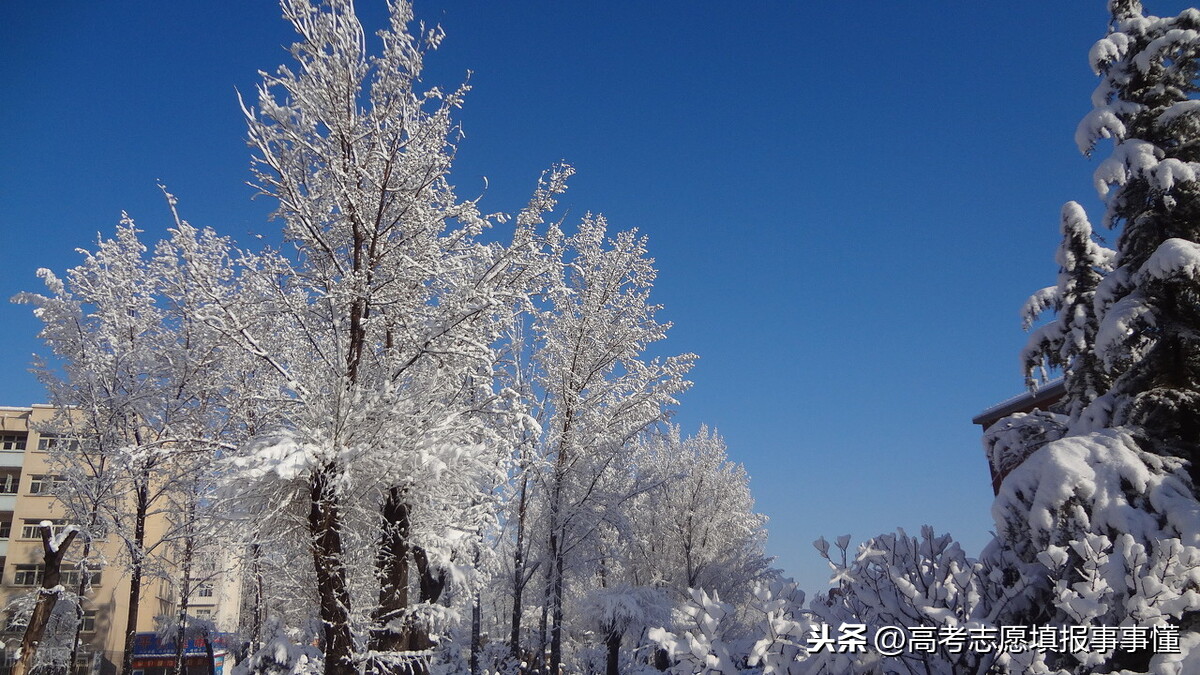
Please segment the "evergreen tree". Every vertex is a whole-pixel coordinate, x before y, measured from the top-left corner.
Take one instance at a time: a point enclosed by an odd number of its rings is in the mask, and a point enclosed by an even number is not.
[[[1076,136],[1082,150],[1090,154],[1099,138],[1113,138],[1113,153],[1096,170],[1096,184],[1107,201],[1106,225],[1120,228],[1114,272],[1097,291],[1097,305],[1107,308],[1094,347],[1110,371],[1118,373],[1107,402],[1114,424],[1135,428],[1139,445],[1149,451],[1194,460],[1200,452],[1200,273],[1200,142],[1200,101],[1192,100],[1200,91],[1197,69],[1200,55],[1200,11],[1190,9],[1173,18],[1146,17],[1138,0],[1111,0],[1112,23],[1109,34],[1091,49],[1091,63],[1102,80],[1093,97],[1094,109],[1082,122]]]
[[[1200,606],[1200,584],[1191,571],[1200,559],[1200,502],[1196,500],[1197,454],[1200,450],[1200,244],[1200,189],[1198,185],[1200,125],[1196,62],[1200,45],[1200,12],[1190,9],[1173,18],[1146,17],[1137,1],[1113,0],[1111,30],[1090,52],[1091,63],[1102,79],[1093,97],[1094,109],[1081,123],[1076,138],[1082,151],[1090,154],[1101,139],[1113,139],[1112,154],[1096,168],[1096,185],[1107,202],[1106,225],[1119,231],[1109,272],[1109,254],[1093,245],[1081,212],[1064,213],[1064,240],[1059,259],[1061,271],[1058,287],[1033,296],[1026,317],[1054,305],[1058,317],[1034,335],[1022,358],[1027,372],[1043,363],[1064,369],[1070,418],[1060,437],[1035,450],[1002,481],[993,511],[997,521],[998,544],[985,553],[1021,578],[1021,596],[1000,617],[1001,623],[1126,626],[1181,633],[1182,655],[1125,649],[1049,654],[1021,662],[1022,668],[1050,668],[1065,672],[1196,672],[1200,658],[1192,649]],[[994,442],[1002,432],[1000,422],[987,435]]]
[[[1044,383],[1048,367],[1062,370],[1068,389],[1064,409],[1071,420],[1077,420],[1085,407],[1110,388],[1111,379],[1092,349],[1099,328],[1094,303],[1097,288],[1107,272],[1111,270],[1114,252],[1093,241],[1091,226],[1083,208],[1073,201],[1063,205],[1061,223],[1063,239],[1056,256],[1060,269],[1057,285],[1035,293],[1027,302],[1022,312],[1027,330],[1045,310],[1055,309],[1056,318],[1034,331],[1021,355],[1027,385],[1032,389],[1038,384],[1033,375],[1040,370]]]

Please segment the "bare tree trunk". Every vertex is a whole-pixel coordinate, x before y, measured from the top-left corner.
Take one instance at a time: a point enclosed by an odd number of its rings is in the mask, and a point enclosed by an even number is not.
[[[264,583],[262,578],[261,561],[261,548],[258,543],[251,546],[251,575],[253,586],[252,600],[254,609],[250,612],[250,626],[249,635],[255,651],[260,647],[263,641],[262,629],[263,622]]]
[[[312,474],[310,481],[310,503],[309,524],[320,605],[320,614],[324,629],[325,675],[357,675],[357,668],[354,662],[354,647],[349,618],[351,602],[346,582],[346,574],[340,530],[342,526],[338,502],[330,482],[337,468],[331,464]]]
[[[204,639],[205,648],[207,660],[207,665],[208,675],[216,675],[215,658],[214,648],[212,642],[211,635],[206,635]]]
[[[31,671],[35,663],[39,646],[54,608],[63,591],[60,586],[62,558],[76,535],[76,531],[70,531],[56,549],[51,545],[52,529],[47,523],[39,527],[43,546],[44,573],[36,604],[22,639],[20,650],[21,656],[11,670],[11,675],[25,675]]]
[[[434,571],[429,565],[427,554],[421,546],[412,546],[413,561],[418,574],[421,602],[432,604],[439,600],[445,586],[445,575],[443,571]],[[414,651],[429,650],[435,646],[429,626],[419,622],[414,622],[411,627],[409,642],[410,649]]]
[[[180,598],[177,617],[176,638],[175,669],[175,675],[186,675],[185,664],[185,655],[187,644],[186,632],[189,602],[189,598],[191,591],[191,576],[194,542],[194,533],[191,531],[195,513],[195,501],[189,498],[187,512],[188,531],[184,539],[184,548],[182,553],[181,570]]]
[[[471,642],[470,649],[469,667],[471,675],[479,675],[479,658],[481,647],[481,594],[476,591],[472,608]]]
[[[387,652],[408,651],[408,629],[405,613],[409,605],[408,591],[409,583],[409,545],[410,523],[409,508],[398,488],[391,488],[385,498],[381,513],[384,522],[382,538],[376,560],[377,573],[380,580],[379,601],[373,617],[375,625],[372,629],[369,645],[372,652]],[[394,623],[403,620],[405,624]]]
[[[622,639],[621,631],[610,630],[607,635],[606,639],[607,655],[607,666],[606,675],[620,675],[619,670],[619,652]]]
[[[130,588],[128,599],[128,610],[121,671],[124,675],[133,675],[133,657],[139,612],[141,589],[145,559],[145,551],[144,547],[146,520],[149,508],[149,471],[144,471],[136,488],[135,519],[134,538],[130,546],[131,565]]]
[[[562,604],[564,561],[562,534],[560,525],[561,513],[561,476],[558,476],[552,493],[550,510],[547,575],[546,605],[543,609],[543,623],[549,611],[549,673],[557,673],[561,662],[561,625],[563,617]],[[562,462],[561,452],[558,462]]]
[[[546,659],[547,640],[549,627],[549,612],[553,588],[553,565],[548,564],[546,568],[544,592],[539,621],[536,661],[536,672],[540,673],[544,670]]]
[[[412,608],[409,596],[410,572],[410,558],[417,574],[419,596],[418,603],[437,603],[445,586],[444,573],[430,568],[427,555],[424,548],[410,544],[411,520],[411,509],[402,491],[392,487],[386,496],[382,510],[385,526],[376,564],[380,579],[379,603],[374,616],[376,626],[371,632],[370,649],[377,652],[418,652],[432,649],[435,645],[427,626],[407,615]],[[402,665],[381,660],[372,667],[378,672],[409,675],[424,675],[427,671],[427,661],[417,657]],[[400,625],[387,625],[401,619]]]
[[[564,555],[561,550],[556,550],[552,563],[553,569],[552,616],[550,654],[550,673],[557,673],[561,663],[563,608],[562,598],[563,594]],[[557,543],[561,546],[561,541]]]
[[[526,525],[528,474],[525,474],[522,478],[518,509],[517,529],[513,565],[512,608],[511,620],[510,653],[514,659],[520,659],[520,637],[523,607],[523,592],[526,581],[525,576],[524,542]]]
[[[76,590],[77,601],[76,606],[76,622],[72,644],[72,648],[69,657],[68,665],[69,673],[73,671],[82,641],[81,635],[83,627],[84,611],[82,602],[87,589],[90,570],[88,566],[88,560],[91,549],[91,539],[85,539],[80,561],[79,572],[79,579]],[[95,524],[95,512],[92,516],[92,528]]]

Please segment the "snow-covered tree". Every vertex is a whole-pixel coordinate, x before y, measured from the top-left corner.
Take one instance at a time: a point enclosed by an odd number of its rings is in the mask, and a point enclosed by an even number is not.
[[[1106,225],[1119,229],[1114,256],[1091,246],[1081,212],[1064,218],[1066,261],[1060,253],[1060,304],[1057,318],[1042,331],[1054,334],[1026,354],[1026,364],[1042,356],[1064,369],[1070,418],[1035,449],[1003,480],[993,511],[997,524],[998,546],[1016,558],[1027,603],[1014,604],[1005,622],[1114,626],[1140,630],[1182,631],[1183,655],[1153,654],[1148,650],[1115,649],[1049,655],[1025,666],[1077,672],[1188,672],[1200,608],[1200,579],[1194,574],[1195,548],[1200,542],[1200,504],[1196,497],[1200,440],[1200,236],[1197,140],[1200,136],[1197,70],[1200,42],[1200,12],[1188,9],[1176,17],[1148,17],[1137,0],[1112,0],[1110,33],[1093,47],[1089,59],[1102,80],[1093,97],[1094,110],[1080,124],[1076,141],[1087,154],[1103,139],[1112,139],[1112,154],[1096,169],[1096,184],[1107,203]],[[1019,427],[1007,419],[987,432],[994,440]],[[1019,446],[1024,440],[1008,433],[1008,446]],[[1075,288],[1065,294],[1064,276]]]
[[[1139,443],[1152,452],[1193,459],[1200,448],[1200,334],[1195,330],[1200,323],[1200,220],[1196,216],[1200,198],[1200,152],[1195,141],[1200,134],[1200,84],[1197,80],[1197,59],[1200,55],[1200,11],[1189,8],[1176,17],[1145,16],[1138,0],[1112,0],[1113,23],[1109,34],[1092,48],[1089,59],[1102,80],[1093,96],[1094,109],[1081,124],[1076,137],[1082,151],[1091,152],[1100,138],[1112,138],[1113,152],[1096,170],[1096,184],[1107,202],[1106,225],[1120,227],[1114,271],[1098,291],[1098,302],[1106,307],[1095,345],[1096,353],[1117,376],[1105,406],[1112,414],[1112,423],[1138,428]]]
[[[1062,207],[1061,230],[1064,238],[1055,257],[1060,267],[1058,283],[1031,296],[1022,312],[1025,326],[1028,330],[1043,312],[1053,309],[1056,318],[1034,331],[1021,355],[1026,374],[1026,384],[1032,388],[1039,382],[1033,378],[1039,371],[1044,384],[1048,367],[1060,370],[1067,378],[1071,390],[1067,397],[1069,409],[1065,411],[1070,419],[1077,420],[1085,407],[1108,390],[1111,379],[1093,349],[1099,328],[1095,308],[1096,289],[1106,274],[1111,271],[1114,252],[1093,241],[1091,226],[1082,207],[1077,202],[1069,202]]]
[[[845,664],[849,659],[828,658],[829,654],[809,655],[808,647],[818,628],[815,615],[804,608],[805,594],[790,580],[774,571],[751,584],[752,594],[743,611],[721,600],[719,594],[692,588],[689,598],[675,608],[671,631],[657,627],[649,631],[649,638],[662,646],[669,664],[658,664],[669,672],[679,675],[716,675],[720,673],[759,672],[769,675],[845,672],[835,666]]]
[[[474,535],[492,519],[492,486],[509,453],[511,429],[520,427],[520,410],[513,396],[494,387],[495,346],[541,269],[531,218],[519,221],[511,245],[484,242],[479,236],[491,223],[472,201],[457,198],[448,178],[458,133],[450,116],[467,91],[416,90],[424,54],[442,39],[439,29],[411,31],[412,11],[407,2],[393,3],[380,54],[373,54],[350,1],[338,0],[318,6],[306,0],[284,0],[284,13],[301,38],[291,49],[297,65],[264,76],[255,109],[246,108],[258,187],[280,204],[275,213],[294,252],[243,257],[245,271],[236,294],[216,285],[203,289],[222,309],[208,316],[211,325],[270,370],[281,414],[246,447],[238,465],[242,502],[257,494],[257,512],[279,514],[287,531],[307,530],[329,674],[350,674],[357,666],[356,629],[368,620],[367,655],[380,670],[424,669],[412,656],[430,649],[443,610],[438,603],[456,569],[473,565],[480,539]],[[362,550],[373,552],[367,561],[356,558]]]
[[[669,326],[654,319],[658,307],[648,301],[656,272],[646,250],[646,239],[629,230],[609,239],[605,219],[589,215],[582,220],[575,235],[550,238],[561,267],[555,284],[549,290],[549,304],[536,314],[533,389],[540,398],[536,407],[544,432],[539,447],[545,466],[538,477],[542,498],[545,589],[539,640],[550,640],[549,668],[553,673],[563,661],[564,596],[571,564],[595,558],[584,546],[596,535],[608,511],[630,495],[625,479],[637,436],[665,416],[675,397],[691,384],[684,378],[696,357],[690,354],[663,358],[645,358],[647,347],[663,339]]]
[[[696,435],[682,439],[679,428],[671,425],[665,434],[651,435],[638,459],[639,471],[647,476],[652,486],[629,501],[629,536],[623,537],[623,549],[637,575],[633,583],[653,583],[673,589],[676,598],[683,598],[689,589],[698,588],[717,593],[726,601],[739,602],[749,597],[753,581],[767,572],[769,560],[764,553],[766,517],[756,513],[745,468],[729,460],[723,437],[703,425]]]
[[[89,539],[113,534],[123,543],[121,563],[131,574],[123,670],[129,671],[144,580],[165,577],[162,562],[177,533],[166,496],[178,487],[177,478],[194,472],[197,454],[209,456],[232,418],[219,404],[225,370],[217,366],[220,351],[216,335],[199,320],[180,266],[172,267],[163,254],[149,255],[131,220],[123,219],[114,239],[104,241],[62,280],[46,269],[41,271],[50,295],[23,294],[17,298],[32,305],[45,326],[40,334],[52,351],[56,366],[39,369],[58,411],[53,430],[61,441],[52,446],[53,461],[64,469],[65,480],[56,490],[85,536],[82,566],[92,565]],[[153,541],[147,537],[147,525],[151,519],[162,519],[168,534]]]
[[[43,549],[43,558],[44,570],[42,584],[38,591],[36,603],[25,628],[20,647],[20,656],[10,671],[15,675],[25,675],[33,671],[38,658],[38,651],[57,604],[61,602],[67,592],[60,583],[63,559],[71,543],[79,532],[73,527],[64,528],[60,533],[54,533],[50,522],[44,520],[39,528]]]

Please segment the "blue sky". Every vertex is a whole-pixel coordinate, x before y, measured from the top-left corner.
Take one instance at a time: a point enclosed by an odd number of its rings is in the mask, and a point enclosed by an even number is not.
[[[1081,158],[1071,139],[1097,81],[1086,64],[1087,49],[1106,31],[1105,3],[855,2],[507,2],[416,0],[417,18],[444,26],[448,39],[427,60],[426,85],[454,86],[473,70],[454,180],[462,197],[484,192],[485,210],[513,212],[525,203],[541,170],[563,158],[579,170],[563,203],[573,215],[603,211],[614,229],[640,228],[661,268],[654,296],[675,325],[663,350],[701,355],[676,419],[689,434],[705,422],[726,436],[732,458],[747,465],[759,509],[770,517],[768,551],[811,592],[827,578],[810,541],[849,532],[857,540],[901,526],[914,533],[927,522],[976,553],[989,536],[991,490],[972,415],[1022,389],[1016,354],[1024,341],[1017,313],[1027,294],[1054,281],[1059,207],[1078,199],[1100,220],[1091,175],[1098,160]],[[66,269],[127,210],[152,239],[163,234],[170,218],[156,185],[161,179],[178,198],[185,218],[250,243],[252,233],[275,231],[266,200],[250,201],[249,152],[234,89],[252,95],[258,72],[283,64],[292,36],[273,3],[131,2],[2,4],[0,16],[0,297],[40,288],[36,268]],[[26,373],[38,326],[26,306],[0,305],[0,405],[25,405],[45,399],[38,383]],[[1185,2],[1150,2],[1148,12],[1177,13]],[[360,12],[378,26],[383,2],[370,2]]]

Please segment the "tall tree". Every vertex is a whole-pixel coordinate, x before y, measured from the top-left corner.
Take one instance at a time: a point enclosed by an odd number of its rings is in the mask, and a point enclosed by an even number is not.
[[[646,250],[646,239],[629,230],[609,239],[605,219],[589,215],[582,220],[576,233],[568,238],[552,237],[561,266],[547,306],[535,316],[535,389],[542,398],[537,407],[545,431],[541,444],[546,466],[539,479],[544,502],[545,590],[540,639],[550,639],[549,669],[554,673],[562,662],[564,615],[563,603],[568,567],[577,550],[594,535],[603,519],[601,511],[616,496],[610,493],[610,479],[620,476],[638,434],[664,419],[676,396],[691,386],[685,377],[696,357],[692,354],[646,359],[645,350],[665,337],[669,325],[654,318],[659,307],[648,302],[656,272]]]
[[[1120,228],[1114,272],[1098,291],[1099,301],[1109,306],[1097,337],[1096,350],[1110,370],[1120,373],[1111,390],[1112,423],[1138,428],[1139,445],[1158,454],[1175,455],[1191,461],[1193,478],[1200,478],[1200,311],[1200,164],[1200,113],[1198,72],[1200,12],[1188,9],[1176,17],[1146,17],[1138,0],[1111,0],[1112,22],[1110,33],[1091,49],[1091,64],[1102,79],[1093,97],[1095,108],[1083,121],[1076,136],[1082,150],[1089,153],[1100,138],[1112,138],[1113,152],[1096,170],[1096,182],[1107,201],[1106,225]]]
[[[1083,269],[1063,270],[1068,282],[1093,294],[1094,331],[1086,305],[1062,303],[1051,331],[1084,319],[1078,335],[1062,334],[1072,360],[1064,368],[1072,417],[1054,439],[1034,451],[1002,481],[994,509],[999,539],[991,553],[1023,587],[1019,602],[1010,603],[1000,621],[1103,626],[1130,625],[1184,633],[1181,644],[1192,645],[1200,613],[1200,584],[1188,573],[1200,560],[1200,503],[1197,499],[1200,453],[1200,215],[1197,59],[1200,54],[1200,12],[1188,9],[1176,17],[1148,17],[1136,0],[1111,0],[1111,30],[1091,50],[1090,58],[1101,82],[1093,97],[1094,110],[1080,124],[1076,140],[1087,154],[1103,139],[1112,139],[1112,154],[1096,168],[1096,183],[1107,204],[1106,224],[1119,230],[1111,269],[1097,284],[1087,269],[1103,271],[1078,225],[1063,246],[1075,250],[1073,264],[1091,259]],[[1026,658],[1024,668],[1051,666],[1072,672],[1190,672],[1200,659],[1186,647],[1180,656],[1125,649]],[[991,443],[1006,436],[998,423],[988,434]]]
[[[60,460],[75,465],[59,492],[80,525],[88,527],[88,537],[114,533],[122,543],[124,564],[130,575],[122,672],[130,671],[144,581],[164,574],[161,558],[173,535],[149,539],[146,525],[155,518],[170,526],[166,496],[177,486],[175,478],[191,469],[183,457],[218,442],[211,432],[227,423],[226,411],[215,405],[225,371],[216,366],[216,335],[195,318],[198,308],[179,294],[187,289],[174,283],[163,256],[149,256],[131,219],[125,218],[113,239],[104,241],[62,280],[47,270],[40,271],[50,295],[22,294],[17,299],[34,305],[44,327],[40,334],[55,355],[56,368],[42,367],[39,372],[59,410],[56,432],[81,439],[54,449]]]
[[[433,645],[424,612],[435,611],[452,563],[472,560],[457,529],[478,530],[490,478],[507,456],[505,426],[488,423],[497,416],[519,414],[510,397],[493,388],[494,343],[540,269],[532,228],[520,221],[510,246],[482,242],[479,236],[491,223],[471,200],[458,200],[448,178],[458,133],[451,116],[467,89],[416,91],[424,54],[442,39],[440,29],[411,31],[412,11],[408,2],[393,3],[380,54],[369,53],[365,34],[349,0],[335,0],[319,6],[307,0],[283,0],[284,13],[301,38],[291,49],[297,65],[263,77],[256,109],[246,108],[258,188],[279,203],[275,213],[295,254],[246,257],[247,274],[237,298],[216,287],[207,292],[222,299],[223,314],[209,318],[227,336],[274,371],[279,396],[289,402],[280,420],[250,450],[258,459],[288,457],[292,467],[279,476],[304,481],[305,519],[319,601],[327,674],[348,675],[355,670],[355,611],[373,621],[368,641],[374,668],[386,671],[423,670],[417,654]],[[347,538],[374,550],[375,599],[366,603],[354,596]],[[274,494],[284,500],[301,496],[289,487]],[[351,532],[351,525],[369,521],[372,526]]]

